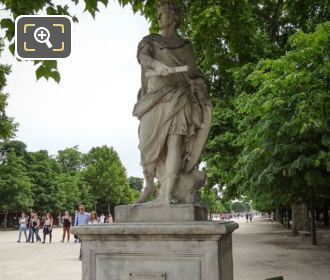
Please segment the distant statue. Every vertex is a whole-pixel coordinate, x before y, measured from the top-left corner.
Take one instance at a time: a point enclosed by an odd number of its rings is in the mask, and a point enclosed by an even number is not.
[[[161,187],[156,199],[148,203],[165,204],[174,204],[181,203],[198,204],[198,191],[205,183],[205,173],[197,169],[200,162],[200,157],[207,139],[211,124],[212,108],[208,99],[203,77],[196,64],[192,47],[190,42],[178,36],[177,29],[180,24],[180,14],[176,2],[169,0],[158,0],[157,5],[157,16],[161,33],[148,35],[139,43],[137,57],[141,67],[142,77],[142,85],[138,95],[138,100],[132,113],[140,120],[139,135],[139,147],[141,154],[141,164],[143,168],[146,186],[137,202],[142,203],[146,201],[149,195],[156,192],[155,177],[160,181]]]

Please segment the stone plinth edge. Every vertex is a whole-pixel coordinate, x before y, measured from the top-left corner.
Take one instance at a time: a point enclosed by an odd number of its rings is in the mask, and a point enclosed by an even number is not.
[[[82,240],[87,239],[87,240],[96,239],[106,239],[115,236],[119,239],[122,235],[125,239],[129,236],[152,237],[160,236],[163,238],[171,236],[191,237],[206,236],[217,236],[230,234],[238,228],[238,224],[230,221],[229,222],[199,221],[194,222],[174,223],[173,222],[161,223],[131,223],[133,222],[125,223],[117,222],[112,224],[92,225],[84,225],[71,228],[71,233],[79,236]]]
[[[195,206],[191,204],[184,204],[162,205],[151,205],[147,203],[143,204],[123,205],[115,206],[115,221],[118,222],[167,222],[190,221],[207,221],[208,217],[208,212],[205,207]]]

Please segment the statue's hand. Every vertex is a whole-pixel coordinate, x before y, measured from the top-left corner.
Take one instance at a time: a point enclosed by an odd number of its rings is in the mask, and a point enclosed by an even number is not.
[[[157,73],[162,76],[166,76],[170,74],[170,72],[172,69],[172,68],[168,66],[161,62],[155,60],[152,64],[152,66]]]

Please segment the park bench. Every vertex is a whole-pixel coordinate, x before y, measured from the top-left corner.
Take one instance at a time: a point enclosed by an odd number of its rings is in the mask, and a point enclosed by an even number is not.
[[[280,277],[276,277],[265,279],[266,280],[284,280],[283,276],[278,276]]]

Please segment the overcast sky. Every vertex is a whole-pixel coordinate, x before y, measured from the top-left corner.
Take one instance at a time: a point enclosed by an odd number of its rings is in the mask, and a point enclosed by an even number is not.
[[[79,19],[79,23],[73,25],[72,44],[72,51],[70,57],[57,62],[61,77],[60,84],[42,79],[36,82],[35,69],[32,62],[18,62],[6,49],[2,55],[1,61],[12,65],[12,72],[8,77],[8,84],[4,91],[10,94],[8,102],[7,113],[19,123],[19,129],[16,138],[26,143],[29,151],[45,149],[54,155],[59,150],[78,145],[81,151],[88,152],[92,147],[104,145],[112,146],[118,152],[122,162],[126,168],[128,176],[137,176],[142,177],[142,170],[139,163],[138,136],[138,122],[132,115],[132,111],[140,84],[140,68],[136,58],[136,51],[138,43],[148,32],[149,25],[145,18],[138,14],[134,15],[130,7],[123,8],[111,1],[106,9],[101,5],[94,21],[89,13],[82,13],[83,9],[82,5],[74,10]]]

